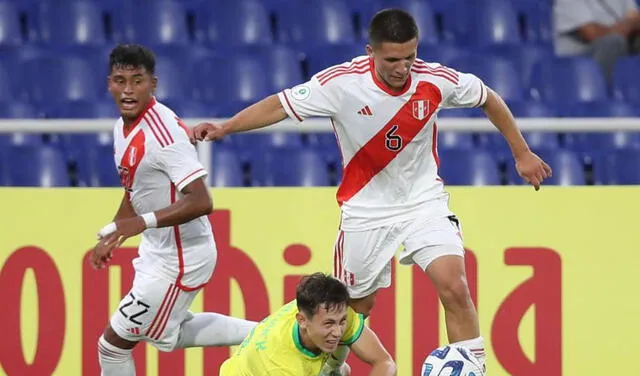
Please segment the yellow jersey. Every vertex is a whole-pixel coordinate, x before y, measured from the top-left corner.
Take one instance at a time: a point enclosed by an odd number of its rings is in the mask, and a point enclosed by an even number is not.
[[[296,315],[298,311],[295,299],[260,322],[250,333],[240,345],[236,352],[221,366],[219,376],[317,376],[330,354],[324,353],[316,354],[304,348],[301,343]],[[347,324],[341,340],[341,345],[352,345],[360,336],[364,327],[364,317],[349,306],[347,316]]]

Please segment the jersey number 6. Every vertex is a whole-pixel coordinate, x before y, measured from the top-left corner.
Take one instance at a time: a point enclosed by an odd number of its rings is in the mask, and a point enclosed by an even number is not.
[[[141,301],[136,299],[132,293],[129,293],[128,297],[132,299],[125,303],[119,308],[119,312],[126,318],[127,318],[132,322],[138,325],[142,325],[142,322],[138,321],[137,318],[145,313],[149,311],[149,305]],[[143,307],[136,310],[129,307],[134,305],[134,301],[137,307]],[[130,312],[125,312],[125,309]]]
[[[385,135],[385,144],[386,148],[392,151],[397,151],[401,149],[403,145],[403,141],[401,137],[395,133],[398,131],[399,127],[398,125],[393,125],[389,131]]]

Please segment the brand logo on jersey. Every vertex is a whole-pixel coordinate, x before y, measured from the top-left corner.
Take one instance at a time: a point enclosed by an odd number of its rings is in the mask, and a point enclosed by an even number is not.
[[[423,120],[428,116],[429,112],[429,101],[427,100],[415,100],[412,102],[413,116],[414,118],[418,120]]]
[[[133,146],[132,145],[129,149],[129,164],[130,166],[134,166],[136,164],[137,158],[137,148]]]
[[[362,115],[371,116],[373,115],[371,110],[370,109],[368,105],[367,105],[364,107],[359,111],[358,110],[358,114]]]
[[[294,87],[291,91],[292,97],[297,100],[305,100],[309,98],[310,94],[310,88],[304,85],[299,85]]]

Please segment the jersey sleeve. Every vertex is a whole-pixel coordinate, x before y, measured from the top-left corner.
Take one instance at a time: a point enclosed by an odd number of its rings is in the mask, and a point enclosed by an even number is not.
[[[443,108],[465,108],[480,107],[486,102],[487,96],[487,88],[483,82],[476,76],[472,74],[458,72],[458,81],[447,94],[442,105]]]
[[[298,123],[309,117],[319,116],[326,117],[334,115],[337,111],[337,104],[339,100],[336,95],[336,88],[330,85],[321,85],[317,78],[314,76],[306,83],[284,90],[278,94],[280,101],[288,116],[293,120]]]
[[[204,177],[208,174],[199,160],[195,148],[188,140],[185,133],[184,139],[178,139],[170,145],[158,150],[155,156],[155,166],[166,173],[178,190],[181,191],[190,183],[199,178]]]
[[[351,345],[357,341],[360,337],[364,328],[364,316],[356,312],[349,306],[347,314],[347,326],[344,332],[342,337],[341,342],[346,345]]]

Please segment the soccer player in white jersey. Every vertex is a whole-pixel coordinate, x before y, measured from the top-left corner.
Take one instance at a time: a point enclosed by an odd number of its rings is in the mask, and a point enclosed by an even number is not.
[[[162,351],[199,346],[226,346],[239,344],[257,323],[213,313],[192,313],[187,310],[198,292],[211,278],[217,259],[216,245],[207,215],[212,211],[212,202],[205,180],[207,174],[197,157],[195,147],[190,143],[186,128],[173,111],[155,100],[153,94],[158,81],[154,75],[155,59],[151,51],[140,45],[118,45],[110,54],[108,88],[120,110],[121,118],[115,123],[114,134],[115,161],[125,192],[114,220],[99,231],[100,240],[92,253],[92,263],[97,268],[103,268],[111,258],[112,253],[125,239],[142,233],[138,256],[133,262],[135,277],[130,291],[122,300],[98,342],[98,354],[103,376],[127,376],[135,374],[132,352],[138,341],[148,342]]]
[[[250,130],[276,123],[288,117],[298,123],[311,116],[331,117],[343,159],[343,178],[337,192],[337,200],[341,208],[342,216],[334,254],[334,274],[349,286],[352,308],[367,315],[373,306],[377,290],[391,284],[391,261],[400,245],[405,247],[399,258],[401,264],[418,264],[433,281],[445,310],[448,341],[470,348],[483,364],[485,359],[484,342],[480,334],[476,310],[471,300],[465,274],[463,241],[459,222],[447,205],[449,197],[438,174],[437,133],[436,118],[438,111],[450,108],[480,107],[501,132],[511,148],[518,173],[537,189],[543,180],[551,175],[551,168],[530,150],[503,100],[474,75],[456,71],[436,63],[428,63],[417,58],[418,30],[412,15],[400,10],[388,9],[375,14],[370,24],[367,54],[317,73],[307,82],[266,98],[219,124],[202,123],[194,128],[193,137],[199,140],[217,140],[228,134]]]

